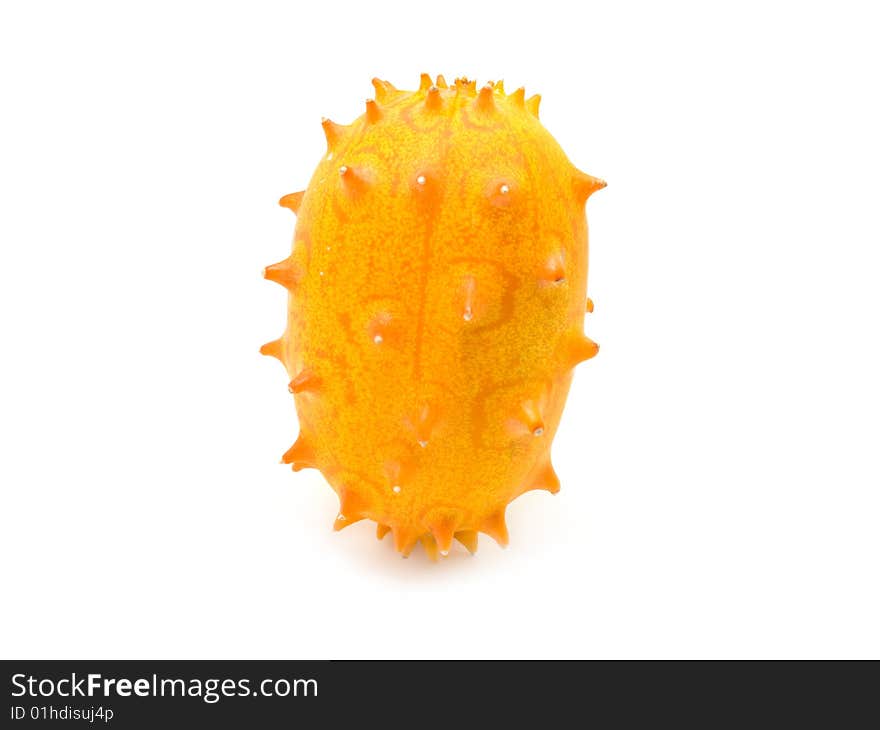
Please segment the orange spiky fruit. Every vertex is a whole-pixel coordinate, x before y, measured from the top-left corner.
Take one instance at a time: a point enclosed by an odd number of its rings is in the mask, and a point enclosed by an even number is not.
[[[348,127],[323,120],[328,148],[305,191],[284,196],[280,202],[298,215],[291,255],[266,269],[265,276],[289,290],[288,325],[284,335],[261,349],[285,364],[300,423],[300,436],[281,460],[296,469],[319,468],[341,500],[335,530],[365,519],[375,520],[379,539],[391,531],[395,548],[406,556],[419,541],[432,558],[448,554],[453,538],[475,552],[479,531],[506,545],[505,507],[531,488],[557,492],[560,484],[550,461],[550,446],[558,425],[575,365],[594,356],[599,347],[583,334],[584,311],[593,309],[587,296],[587,231],[584,202],[606,183],[576,169],[538,119],[539,95],[526,99],[523,89],[505,95],[501,82],[482,86],[461,77],[451,85],[423,74],[418,91],[404,91],[375,78],[376,99],[367,101],[365,113]]]

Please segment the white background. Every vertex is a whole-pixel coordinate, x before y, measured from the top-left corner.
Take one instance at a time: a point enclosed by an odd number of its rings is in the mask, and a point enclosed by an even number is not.
[[[876,23],[866,3],[632,3],[600,2],[336,3],[4,3],[0,12],[2,405],[0,654],[6,658],[675,657],[880,657],[878,313],[880,162]],[[586,332],[603,346],[599,358],[580,366],[553,454],[564,490],[526,495],[510,507],[511,546],[504,552],[485,537],[474,559],[461,550],[434,566],[421,551],[402,561],[366,522],[334,534],[335,497],[316,472],[293,473],[277,461],[298,430],[282,367],[256,351],[284,327],[284,292],[260,277],[261,267],[287,255],[295,219],[276,199],[305,185],[324,148],[320,116],[346,122],[360,114],[374,74],[413,89],[421,71],[496,79],[543,94],[542,120],[578,166],[610,182],[590,200],[591,294],[597,305]]]

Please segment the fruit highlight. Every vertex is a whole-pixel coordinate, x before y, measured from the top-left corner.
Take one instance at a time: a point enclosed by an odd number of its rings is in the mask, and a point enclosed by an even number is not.
[[[583,334],[584,313],[593,309],[587,294],[587,230],[584,202],[606,183],[576,169],[538,119],[539,95],[526,99],[522,88],[506,95],[501,82],[482,85],[460,77],[451,84],[423,73],[419,89],[405,92],[377,78],[363,115],[346,127],[324,119],[327,149],[306,190],[284,196],[279,203],[298,215],[291,255],[265,269],[264,276],[288,289],[288,324],[283,336],[260,349],[284,363],[300,423],[300,435],[281,459],[294,469],[319,468],[341,500],[334,526],[337,530],[365,519],[376,521],[379,539],[391,532],[395,549],[406,556],[419,541],[432,559],[449,554],[454,539],[474,553],[479,531],[507,545],[506,506],[532,488],[557,493],[560,485],[549,456],[575,366],[597,354],[598,346]]]

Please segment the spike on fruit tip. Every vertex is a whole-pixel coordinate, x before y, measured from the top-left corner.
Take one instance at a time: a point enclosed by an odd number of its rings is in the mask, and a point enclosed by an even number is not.
[[[366,121],[371,124],[374,124],[382,118],[382,113],[376,101],[368,98],[365,103],[365,113]]]
[[[460,77],[455,80],[454,86],[457,94],[464,94],[470,96],[474,96],[476,93],[476,81],[472,81],[465,77]]]
[[[279,201],[279,205],[289,209],[296,214],[298,213],[305,193],[305,190],[284,195]]]
[[[475,530],[462,530],[455,533],[455,539],[467,549],[470,554],[475,554],[478,547],[478,532]]]
[[[572,368],[579,364],[596,356],[599,350],[599,345],[581,333],[575,332],[564,338],[562,346],[563,354],[563,366]]]
[[[606,181],[588,174],[578,170],[576,170],[574,182],[576,194],[580,202],[584,203],[593,193],[606,187],[607,185]]]
[[[343,489],[340,493],[340,501],[339,512],[333,525],[334,531],[339,531],[366,518],[367,516],[367,506],[364,502],[353,490]]]
[[[389,82],[375,77],[371,80],[375,90],[376,98],[378,102],[382,102],[397,94],[398,90]]]
[[[487,84],[481,88],[476,101],[476,107],[481,111],[486,112],[490,112],[495,109],[494,96],[494,92],[492,86]]]
[[[502,509],[487,518],[481,527],[481,531],[493,538],[501,547],[507,547],[509,541],[509,537],[504,514],[504,509]]]
[[[539,405],[533,400],[528,400],[522,403],[522,419],[526,427],[531,434],[536,437],[543,436],[545,429],[544,420]]]
[[[439,555],[438,547],[433,537],[429,535],[422,535],[420,540],[429,559],[433,562],[437,562]]]
[[[327,118],[323,118],[321,123],[325,136],[328,150],[332,151],[338,144],[341,139],[344,135],[346,128],[343,126],[338,124]]]
[[[439,110],[442,106],[442,100],[439,88],[436,86],[432,86],[428,91],[425,101],[425,107],[430,110],[434,111]]]
[[[301,433],[295,442],[282,456],[281,463],[292,465],[294,471],[298,471],[305,468],[316,468],[314,451],[304,438]]]
[[[307,368],[300,371],[290,382],[288,388],[290,393],[297,394],[308,391],[313,391],[317,390],[319,383],[319,378],[309,369]]]
[[[260,354],[278,359],[283,364],[285,363],[284,356],[284,343],[283,338],[281,338],[268,342],[260,347]]]
[[[551,283],[558,284],[565,282],[566,276],[563,252],[559,251],[551,255],[545,263],[541,274],[541,278],[546,281]]]
[[[423,403],[419,409],[414,420],[415,431],[418,444],[424,449],[427,445],[437,422],[438,415],[437,411],[431,403]]]
[[[534,483],[530,488],[536,490],[544,490],[554,494],[560,492],[560,481],[548,457],[546,462],[542,465],[536,475]]]
[[[362,168],[356,169],[350,165],[343,164],[338,168],[338,172],[343,188],[351,194],[355,194],[363,192],[369,187],[368,172]]]
[[[272,264],[264,268],[263,273],[264,278],[268,280],[279,284],[290,291],[294,289],[300,280],[300,273],[295,265],[294,265],[289,258],[275,264]]]
[[[426,525],[441,554],[446,554],[450,551],[452,542],[458,528],[462,521],[461,513],[457,510],[444,508],[432,510],[426,517],[424,523]]]
[[[393,526],[392,530],[395,550],[402,554],[403,557],[408,557],[418,540],[419,536],[416,531],[410,528],[402,526]]]
[[[450,550],[455,531],[454,526],[445,523],[441,523],[432,527],[431,532],[434,540],[441,554],[447,555]]]
[[[525,105],[527,109],[535,118],[539,118],[539,108],[541,100],[541,94],[536,94],[531,97],[525,101]]]

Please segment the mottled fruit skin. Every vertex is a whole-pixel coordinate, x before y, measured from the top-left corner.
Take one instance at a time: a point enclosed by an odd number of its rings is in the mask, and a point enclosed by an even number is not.
[[[319,468],[340,498],[336,530],[367,518],[377,522],[379,538],[392,531],[395,548],[406,556],[420,540],[431,558],[448,554],[454,538],[474,552],[479,531],[506,545],[505,506],[531,488],[557,492],[560,484],[550,463],[550,445],[557,429],[575,365],[595,355],[599,347],[583,335],[584,312],[593,308],[587,297],[587,230],[584,201],[606,183],[577,170],[538,119],[538,95],[526,100],[522,89],[506,95],[501,82],[482,86],[461,78],[451,85],[423,74],[419,90],[409,92],[374,78],[377,99],[367,101],[365,113],[348,127],[324,120],[328,149],[305,191],[285,196],[280,203],[298,214],[291,256],[265,270],[265,276],[289,289],[288,325],[284,335],[261,349],[286,365],[300,423],[300,435],[282,459],[294,469]]]

